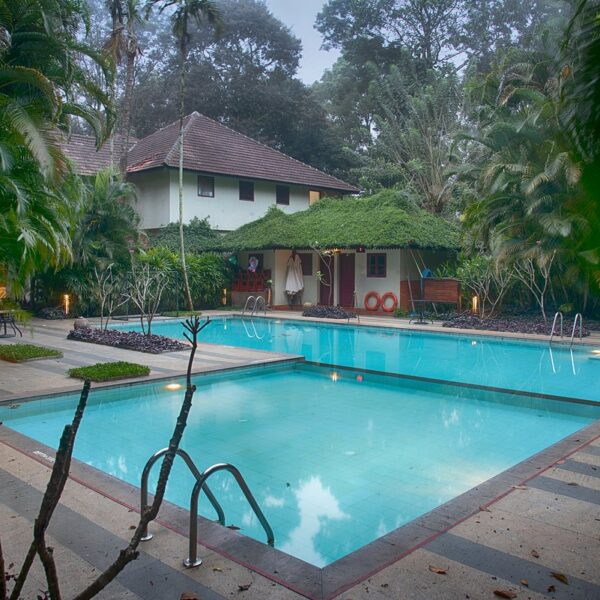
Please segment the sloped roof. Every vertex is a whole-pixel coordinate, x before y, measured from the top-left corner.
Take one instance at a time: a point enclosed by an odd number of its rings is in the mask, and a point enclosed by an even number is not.
[[[195,111],[184,119],[184,168],[200,172],[274,181],[348,193],[358,193],[360,190],[332,176],[326,174],[229,128]],[[176,168],[179,164],[179,122],[175,122],[140,140],[130,152],[128,162],[128,172],[136,172],[163,166]]]
[[[274,207],[263,217],[224,235],[209,249],[227,251],[237,251],[288,248],[306,249],[318,244],[322,248],[356,248],[360,246],[367,248],[412,248],[450,250],[460,249],[458,227],[444,218],[407,204],[398,192],[386,191],[367,198],[353,198],[344,200],[328,198],[319,201],[307,210],[290,214],[286,214]]]
[[[92,136],[81,134],[71,134],[68,140],[62,142],[61,147],[66,155],[75,165],[77,173],[84,176],[90,176],[94,175],[99,171],[110,166],[111,160],[110,140],[108,140],[102,145],[100,149],[96,149],[96,139]],[[123,135],[115,135],[113,138],[113,164],[118,167],[121,146],[124,141]],[[130,135],[129,142],[131,148],[138,140]]]

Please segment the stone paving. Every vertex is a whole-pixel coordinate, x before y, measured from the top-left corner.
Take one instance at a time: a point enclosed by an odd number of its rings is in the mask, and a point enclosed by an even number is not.
[[[194,593],[200,600],[216,600],[226,598],[291,600],[301,598],[353,600],[382,599],[479,599],[509,597],[528,599],[555,598],[600,599],[600,423],[596,423],[504,477],[478,506],[476,496],[466,494],[463,504],[476,502],[460,519],[449,522],[440,511],[436,519],[422,519],[413,526],[422,533],[411,547],[392,549],[395,537],[378,540],[379,552],[389,552],[393,558],[364,575],[348,573],[338,581],[325,570],[306,586],[285,584],[276,569],[252,569],[226,552],[227,544],[200,544],[198,551],[205,564],[190,571],[181,566],[188,542],[176,518],[170,519],[169,508],[152,527],[155,538],[142,546],[141,557],[98,597],[106,599],[179,599],[184,592]],[[63,598],[71,598],[107,565],[129,538],[131,526],[137,522],[135,488],[119,493],[124,484],[97,486],[104,476],[95,476],[91,468],[74,461],[71,476],[49,531],[64,586]],[[64,340],[67,324],[35,323],[23,340],[63,349],[65,358],[19,365],[0,364],[0,401],[80,387],[66,378],[65,369],[102,360],[132,360],[150,365],[154,376],[165,377],[181,374],[187,361],[187,352],[154,356]],[[6,564],[20,563],[31,538],[31,526],[50,472],[49,451],[33,454],[36,444],[0,427],[0,536]],[[204,371],[292,358],[236,348],[208,346],[202,347],[195,371]],[[37,563],[23,598],[34,598],[45,586],[42,568]],[[264,547],[262,555],[281,554]]]

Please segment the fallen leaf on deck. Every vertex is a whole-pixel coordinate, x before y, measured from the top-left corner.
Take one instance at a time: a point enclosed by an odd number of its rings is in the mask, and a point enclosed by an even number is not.
[[[529,586],[528,581],[527,579],[521,579],[520,582],[520,584],[526,587],[528,587]]]
[[[527,486],[523,485],[513,485],[512,488],[518,490],[527,490]]]
[[[238,591],[245,591],[249,590],[252,584],[253,583],[249,583],[249,584],[238,585]]]
[[[447,574],[448,568],[442,568],[431,565],[429,565],[428,569],[432,572],[438,574],[443,574],[443,575]]]
[[[539,558],[540,556],[538,552],[534,549],[535,550],[531,550],[530,554],[535,558]]]
[[[510,590],[498,589],[499,590],[494,590],[494,595],[499,597],[502,598],[509,599],[513,599],[517,597],[516,593]]]
[[[550,585],[547,589],[547,590],[549,593],[553,593],[557,590],[556,589],[554,585]]]
[[[566,485],[573,486],[578,486],[579,484],[575,482],[570,482]]]
[[[136,528],[136,526],[134,525],[130,525],[129,528],[129,530],[135,530]]]
[[[490,512],[492,511],[488,508],[481,506],[479,508],[480,511],[486,512]]]
[[[193,593],[189,592],[185,592],[181,594],[180,600],[199,600],[197,595]]]
[[[567,576],[562,573],[558,572],[551,572],[551,576],[565,584],[568,585],[569,583]]]
[[[232,530],[240,530],[240,527],[239,527],[235,525],[229,525],[226,527]]]
[[[213,567],[213,572],[223,572],[223,569],[218,567]]]

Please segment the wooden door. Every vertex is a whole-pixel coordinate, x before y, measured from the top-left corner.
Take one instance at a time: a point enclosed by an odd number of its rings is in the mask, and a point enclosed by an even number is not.
[[[319,287],[319,304],[329,306],[333,305],[334,289],[333,290],[334,274],[334,256],[333,255],[326,257],[320,257],[319,265],[319,269],[322,275]]]
[[[343,253],[339,255],[339,304],[343,307],[354,307],[355,273],[355,253],[349,253],[345,254]]]

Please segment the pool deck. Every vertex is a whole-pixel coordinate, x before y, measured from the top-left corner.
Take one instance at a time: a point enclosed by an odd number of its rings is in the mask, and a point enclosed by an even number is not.
[[[194,593],[199,600],[313,598],[317,600],[498,598],[494,591],[514,592],[517,598],[600,598],[600,422],[595,423],[443,506],[322,570],[208,522],[201,523],[198,552],[204,565],[188,571],[181,566],[187,550],[186,511],[165,503],[159,521],[151,525],[155,538],[141,547],[142,554],[98,597],[108,599],[179,599],[184,592]],[[126,544],[137,517],[138,490],[74,460],[70,478],[48,533],[64,583],[63,598],[72,597],[106,566]],[[0,402],[81,388],[80,384],[66,378],[65,369],[106,360],[128,360],[150,365],[153,377],[180,377],[187,364],[187,351],[152,355],[65,340],[71,322],[34,321],[21,338],[3,339],[0,343],[24,341],[62,349],[64,358],[14,365],[0,361]],[[50,470],[53,451],[6,428],[0,430],[0,536],[6,565],[14,561],[19,566],[31,538],[31,529]],[[290,359],[294,357],[231,347],[200,345],[195,373]],[[23,597],[33,597],[45,587],[42,568],[37,562]],[[406,321],[361,317],[361,324],[409,327]],[[496,334],[505,337],[548,340],[543,336]],[[276,312],[276,318],[297,318],[298,314]],[[409,328],[450,332],[446,329],[431,326]],[[585,341],[600,348],[599,334]],[[484,332],[452,331],[482,336]]]

